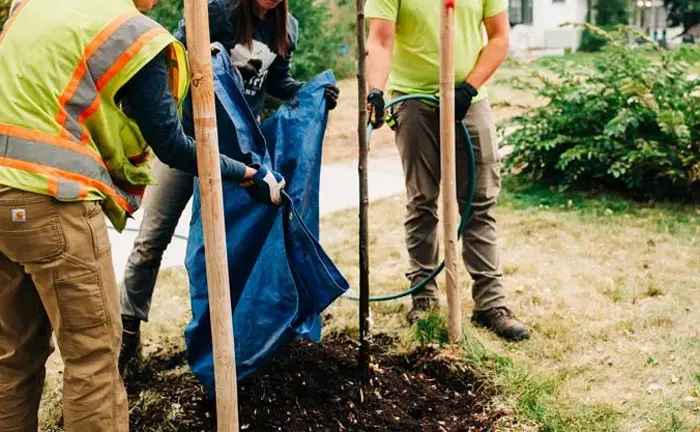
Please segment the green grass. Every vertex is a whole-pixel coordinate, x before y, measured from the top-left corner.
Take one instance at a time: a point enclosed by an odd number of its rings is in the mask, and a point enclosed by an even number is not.
[[[543,209],[564,212],[574,215],[603,220],[619,218],[630,219],[644,219],[653,223],[656,227],[657,232],[675,234],[684,233],[697,235],[700,231],[700,210],[692,206],[675,203],[643,202],[636,202],[617,195],[603,192],[579,192],[544,186],[509,174],[503,178],[502,192],[499,197],[499,205],[511,209],[535,212]],[[647,246],[654,247],[653,242]]]
[[[442,347],[448,343],[448,333],[446,325],[446,318],[442,315],[438,313],[431,313],[428,317],[417,322],[415,328],[415,336],[417,341],[421,344],[437,344]]]

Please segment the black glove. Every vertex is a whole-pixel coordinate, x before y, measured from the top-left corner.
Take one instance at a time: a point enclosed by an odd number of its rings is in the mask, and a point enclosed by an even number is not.
[[[471,105],[473,97],[477,96],[478,92],[471,84],[465,82],[458,84],[455,88],[455,120],[459,122],[464,119]]]
[[[329,85],[325,87],[325,98],[327,102],[328,110],[332,110],[336,107],[340,91],[339,88],[333,85]]]
[[[373,128],[376,129],[380,128],[384,122],[384,116],[385,104],[383,96],[383,91],[378,89],[374,88],[369,93],[367,97],[368,115],[369,123],[372,124]]]
[[[255,168],[257,172],[252,178],[244,180],[241,184],[254,199],[260,202],[268,204],[273,204],[278,206],[282,204],[282,197],[281,192],[287,183],[279,173],[272,171],[268,171],[266,167],[258,164],[250,165],[251,168]]]

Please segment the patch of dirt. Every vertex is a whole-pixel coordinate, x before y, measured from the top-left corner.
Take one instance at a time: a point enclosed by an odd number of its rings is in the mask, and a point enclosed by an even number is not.
[[[492,393],[468,370],[438,357],[437,350],[427,348],[405,355],[391,355],[386,352],[385,343],[377,343],[372,356],[373,377],[370,384],[360,391],[360,375],[357,369],[357,351],[355,343],[344,338],[326,339],[322,344],[299,342],[290,345],[259,373],[239,385],[239,408],[241,431],[329,431],[354,430],[419,431],[490,431],[503,414],[486,408]],[[187,367],[184,351],[171,355],[157,354],[149,359],[147,368],[131,376],[127,385],[131,410],[131,431],[215,431],[215,409]]]

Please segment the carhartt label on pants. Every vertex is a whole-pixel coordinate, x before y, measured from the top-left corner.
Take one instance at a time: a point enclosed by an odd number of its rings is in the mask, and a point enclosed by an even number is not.
[[[12,209],[12,221],[15,222],[26,222],[26,213],[25,209]]]

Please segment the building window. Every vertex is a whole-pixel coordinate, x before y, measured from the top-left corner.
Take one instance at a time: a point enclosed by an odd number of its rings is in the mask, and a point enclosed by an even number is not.
[[[509,0],[509,18],[511,26],[518,24],[533,24],[533,0]]]

